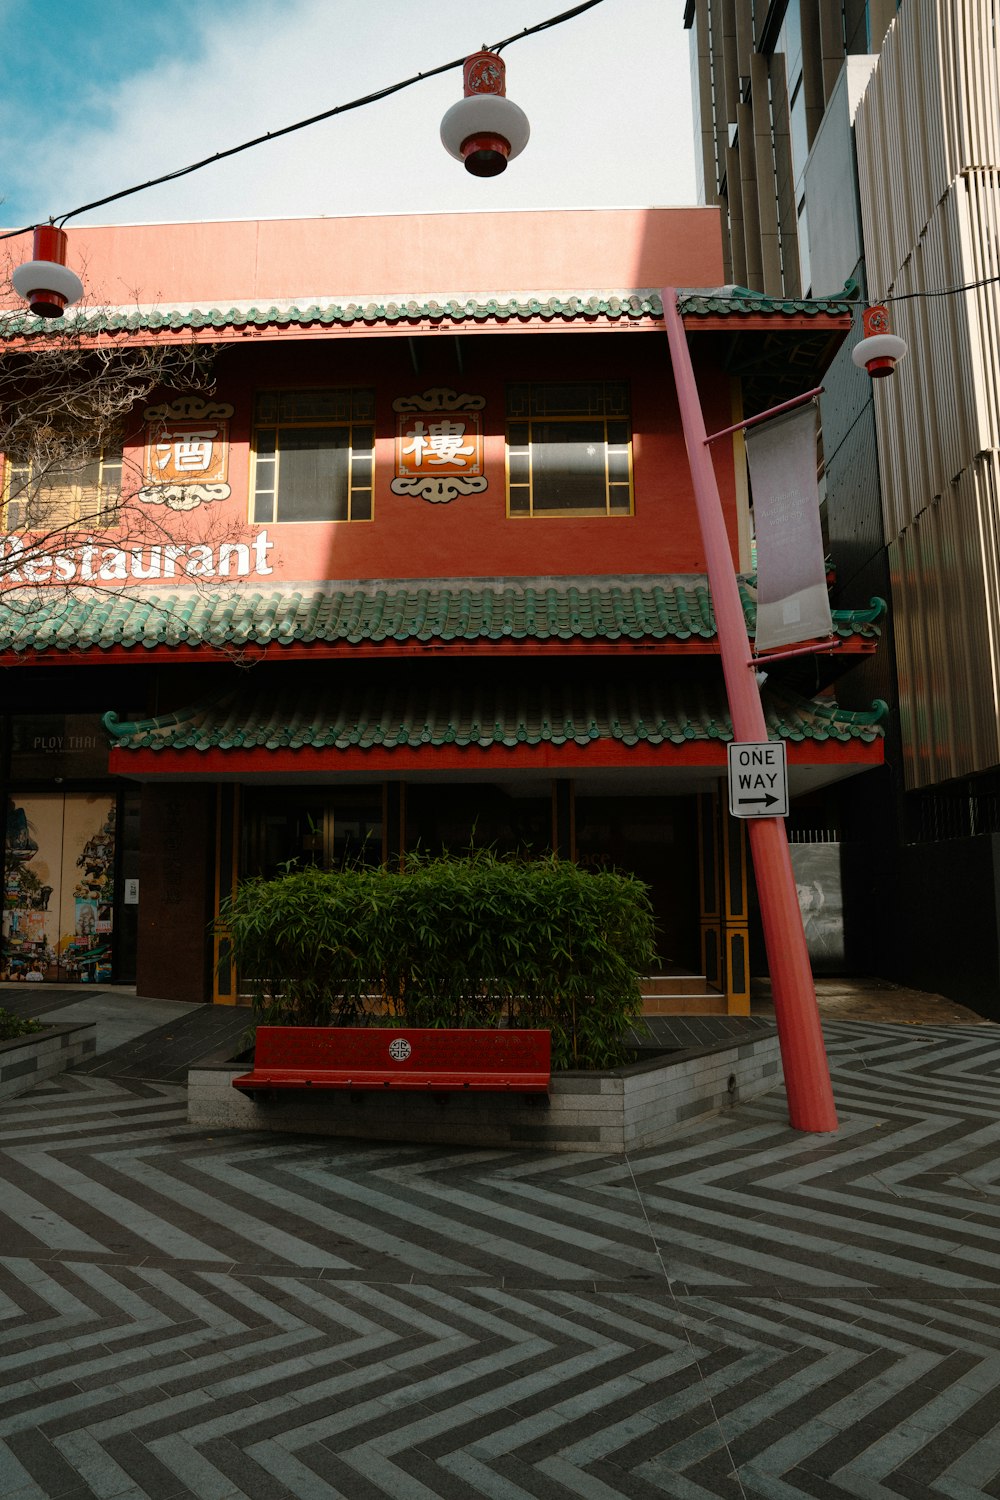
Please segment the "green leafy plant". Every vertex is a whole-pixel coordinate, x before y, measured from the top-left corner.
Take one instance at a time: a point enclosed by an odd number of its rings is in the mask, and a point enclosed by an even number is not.
[[[0,1041],[5,1041],[40,1032],[46,1029],[44,1025],[36,1020],[20,1017],[0,1007]]]
[[[653,919],[646,886],[630,875],[585,872],[569,861],[504,859],[489,851],[474,851],[462,857],[409,855],[404,873],[381,869],[326,872],[311,868],[291,870],[275,879],[243,881],[221,915],[243,982],[250,987],[258,1023],[328,1025],[395,1023],[429,1027],[512,1026],[550,1029],[554,1066],[559,1069],[615,1067],[628,1056],[627,1033],[642,1007],[638,979],[653,962]]]

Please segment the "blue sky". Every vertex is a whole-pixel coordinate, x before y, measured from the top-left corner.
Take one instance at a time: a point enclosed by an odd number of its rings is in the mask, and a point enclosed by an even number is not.
[[[472,51],[569,8],[568,0],[294,0],[0,0],[0,222],[13,227],[46,219]],[[461,94],[460,72],[423,82],[398,96],[248,152],[182,180],[104,207],[74,222],[128,222],[518,208],[634,206],[695,202],[687,35],[683,29],[683,0],[605,0],[577,19],[506,48],[508,94],[531,118],[532,140],[501,178],[478,182],[447,156],[437,136],[442,114]]]

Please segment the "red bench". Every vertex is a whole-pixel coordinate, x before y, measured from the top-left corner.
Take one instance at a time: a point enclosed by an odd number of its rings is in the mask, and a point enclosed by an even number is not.
[[[232,1080],[234,1087],[250,1096],[288,1089],[397,1090],[436,1092],[473,1091],[548,1093],[551,1075],[551,1038],[549,1030],[477,1029],[399,1029],[388,1027],[279,1027],[257,1027],[253,1070]]]

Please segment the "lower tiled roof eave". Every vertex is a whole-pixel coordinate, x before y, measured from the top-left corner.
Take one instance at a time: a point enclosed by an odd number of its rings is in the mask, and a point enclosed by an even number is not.
[[[513,772],[627,770],[688,771],[701,768],[715,776],[726,775],[726,743],[718,740],[671,742],[605,740],[580,744],[566,739],[560,745],[547,740],[536,744],[416,745],[376,745],[368,748],[304,747],[298,749],[249,746],[229,749],[173,748],[112,749],[109,753],[108,772],[138,781],[162,779],[218,780],[255,778],[286,779],[322,773],[396,775],[446,772],[460,774],[487,769],[500,777]],[[878,739],[826,740],[821,749],[815,741],[788,744],[788,766],[866,769],[883,764],[883,741]]]

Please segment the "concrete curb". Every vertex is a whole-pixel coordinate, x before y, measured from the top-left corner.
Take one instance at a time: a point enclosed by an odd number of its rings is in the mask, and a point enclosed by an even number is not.
[[[16,1097],[42,1081],[93,1057],[97,1044],[97,1028],[95,1023],[51,1024],[44,1031],[0,1042],[0,1101]]]
[[[620,1154],[660,1143],[680,1127],[767,1092],[782,1081],[777,1034],[757,1034],[744,1040],[728,1040],[640,1061],[616,1070],[554,1074],[549,1098],[482,1094],[420,1094],[330,1090],[287,1094],[268,1104],[253,1101],[232,1087],[232,1078],[247,1071],[247,1063],[220,1056],[204,1060],[188,1072],[188,1121],[200,1126],[440,1144]]]

